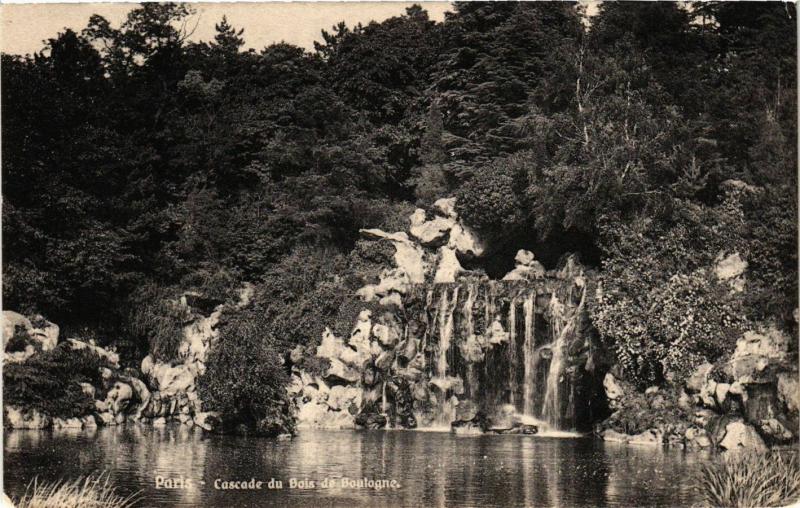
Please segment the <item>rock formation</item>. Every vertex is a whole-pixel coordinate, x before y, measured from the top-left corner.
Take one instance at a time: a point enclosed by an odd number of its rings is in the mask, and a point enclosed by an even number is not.
[[[585,414],[597,393],[594,373],[586,370],[594,339],[586,315],[586,275],[572,257],[561,271],[546,271],[530,251],[520,250],[516,257],[517,267],[501,280],[489,280],[484,274],[465,270],[461,263],[484,255],[485,247],[478,237],[458,219],[453,198],[436,201],[430,213],[418,208],[409,218],[409,231],[389,233],[375,229],[362,230],[362,237],[373,242],[389,242],[394,248],[393,265],[383,268],[378,282],[366,285],[356,293],[366,302],[380,303],[381,312],[362,311],[349,337],[337,337],[326,329],[315,355],[327,361],[328,368],[314,375],[295,366],[290,392],[298,407],[298,426],[324,428],[394,426],[407,428],[451,425],[460,432],[484,431],[504,407],[559,428],[573,428],[588,420]],[[476,414],[464,416],[465,408],[474,408]],[[339,388],[343,394],[332,399],[331,394]],[[514,432],[523,432],[517,421]]]

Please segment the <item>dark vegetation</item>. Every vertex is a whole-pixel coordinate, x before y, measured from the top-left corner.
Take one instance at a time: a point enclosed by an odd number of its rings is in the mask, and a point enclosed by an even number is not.
[[[61,343],[54,349],[36,354],[23,363],[7,363],[3,369],[3,399],[5,405],[34,409],[45,415],[65,418],[80,417],[95,411],[94,398],[84,393],[78,383],[89,383],[95,386],[103,386],[100,369],[108,366],[104,360],[89,350],[72,350],[67,343]]]
[[[180,316],[172,315],[167,302],[189,288],[226,298],[245,280],[257,285],[253,307],[227,319],[206,390],[210,397],[239,411],[264,412],[264,407],[243,407],[243,398],[221,401],[233,387],[252,400],[280,400],[280,357],[297,344],[313,347],[326,325],[346,334],[360,308],[352,296],[385,252],[368,252],[358,241],[359,227],[400,228],[414,205],[429,206],[435,198],[456,195],[461,216],[489,239],[494,251],[483,268],[501,276],[518,248],[531,248],[550,269],[569,250],[597,269],[606,289],[593,318],[628,379],[642,386],[728,353],[746,322],[769,319],[788,327],[797,302],[796,10],[792,3],[711,2],[689,6],[666,2],[605,3],[587,26],[574,3],[457,3],[443,23],[432,22],[421,7],[410,7],[404,15],[364,26],[337,25],[311,52],[284,43],[245,52],[242,32],[222,20],[211,43],[191,43],[184,28],[191,6],[149,3],[134,9],[119,28],[94,15],[84,30],[59,33],[35,56],[2,56],[3,260],[5,308],[40,314],[61,325],[64,334],[88,333],[117,344],[125,362],[136,364],[148,351],[165,360],[174,354]],[[710,268],[720,252],[739,252],[749,263],[747,292],[734,298],[714,280]],[[674,325],[688,314],[694,318],[688,335]],[[13,367],[10,376],[33,376],[32,367]],[[58,367],[49,354],[35,364]]]

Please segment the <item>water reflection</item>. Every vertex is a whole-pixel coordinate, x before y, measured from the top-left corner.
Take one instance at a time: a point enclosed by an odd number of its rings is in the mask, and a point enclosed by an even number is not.
[[[248,437],[211,436],[184,426],[157,428],[130,426],[85,432],[64,432],[14,431],[5,433],[5,482],[8,493],[18,497],[35,474],[46,480],[68,479],[92,472],[108,471],[124,495],[142,489],[144,506],[378,506],[664,506],[687,505],[697,501],[689,483],[698,458],[693,455],[650,448],[624,446],[587,439],[563,439],[502,435],[463,437],[442,433],[395,431],[304,431],[293,441],[277,441]],[[267,482],[271,477],[283,481],[282,490],[238,491],[214,489],[214,480],[245,481],[253,478]],[[348,488],[341,486],[341,478],[395,479],[401,484],[399,489]],[[182,490],[155,489],[156,476],[183,478],[193,480]],[[290,479],[315,481],[315,489],[289,489]],[[322,480],[335,479],[332,488],[320,489]]]

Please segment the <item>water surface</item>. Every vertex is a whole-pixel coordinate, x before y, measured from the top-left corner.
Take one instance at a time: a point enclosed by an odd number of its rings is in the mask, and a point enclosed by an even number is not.
[[[69,479],[91,472],[108,471],[124,495],[142,490],[142,506],[218,506],[222,507],[283,506],[688,506],[698,501],[690,483],[700,459],[691,453],[605,443],[590,438],[563,438],[510,435],[455,436],[448,433],[404,431],[302,431],[294,440],[278,441],[259,438],[210,435],[184,426],[157,428],[134,426],[102,428],[94,432],[12,431],[4,433],[4,488],[12,497],[21,495],[34,475],[46,480]],[[215,490],[214,481],[251,480],[282,480],[283,490]],[[382,489],[341,487],[341,477],[396,481],[399,487]],[[187,489],[156,489],[156,477],[190,479]],[[315,482],[314,489],[289,489],[290,478]],[[320,485],[324,478],[334,478],[333,486],[323,489]]]

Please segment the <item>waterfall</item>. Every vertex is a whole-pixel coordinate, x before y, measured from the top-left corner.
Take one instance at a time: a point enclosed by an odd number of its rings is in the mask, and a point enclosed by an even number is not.
[[[577,378],[564,375],[574,360],[570,355],[571,346],[578,337],[583,312],[572,292],[581,290],[574,282],[554,279],[521,282],[489,281],[470,278],[454,284],[432,284],[417,288],[409,297],[408,313],[398,317],[411,323],[407,339],[420,335],[425,363],[415,367],[426,374],[410,381],[415,398],[414,409],[420,422],[433,428],[448,428],[454,420],[458,403],[467,400],[477,405],[494,425],[503,420],[503,406],[514,408],[515,418],[538,426],[545,432],[553,432],[573,423],[574,407],[585,402],[571,384]],[[391,413],[392,398],[383,396]],[[391,384],[385,387],[391,396]]]
[[[535,416],[534,396],[535,392],[536,376],[536,365],[537,361],[535,349],[535,304],[536,292],[532,291],[527,296],[523,304],[525,328],[525,336],[523,352],[524,374],[524,388],[523,413],[528,416]]]
[[[454,418],[455,407],[446,392],[453,386],[452,379],[448,376],[449,360],[448,356],[453,336],[455,312],[458,300],[459,287],[457,285],[453,290],[452,301],[448,301],[449,296],[447,287],[442,293],[438,318],[439,322],[439,350],[436,364],[437,368],[436,376],[440,383],[441,399],[436,421],[440,425],[449,425]]]
[[[553,329],[555,336],[552,347],[552,357],[547,378],[543,413],[546,420],[555,428],[559,428],[562,420],[561,401],[561,391],[562,375],[565,367],[566,349],[569,340],[573,335],[583,308],[586,291],[584,286],[581,296],[581,300],[576,309],[572,312],[569,320],[565,320],[565,306],[559,302],[554,295],[551,301],[550,308],[554,325]],[[572,412],[572,407],[568,407],[568,412]],[[573,403],[570,399],[568,406]]]
[[[508,347],[509,380],[510,398],[509,403],[516,407],[516,394],[518,386],[517,379],[517,370],[518,366],[517,357],[516,328],[516,298],[512,298],[509,308],[508,319],[509,340]]]
[[[437,362],[437,368],[436,375],[442,377],[446,376],[448,364],[447,352],[449,348],[452,334],[452,327],[447,325],[452,322],[448,310],[448,291],[445,287],[439,300],[440,306],[438,315],[439,325],[439,346]]]
[[[473,310],[475,299],[476,285],[469,283],[467,297],[464,304],[463,313],[465,324],[465,336],[467,341],[475,341],[474,335],[475,335],[473,315]],[[477,381],[474,370],[474,365],[472,361],[467,361],[467,373],[465,381],[465,392],[467,396],[474,398],[478,390]]]

